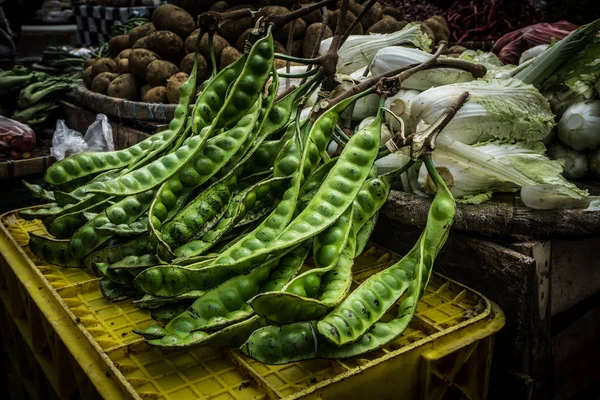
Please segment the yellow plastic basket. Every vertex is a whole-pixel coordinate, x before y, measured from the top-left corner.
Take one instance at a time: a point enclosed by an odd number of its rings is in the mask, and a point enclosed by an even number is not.
[[[19,370],[19,375],[28,378],[22,384],[28,392],[37,388],[29,380],[45,381],[56,393],[43,393],[42,398],[171,399],[213,399],[217,400],[284,399],[394,398],[399,399],[486,399],[494,335],[504,324],[504,316],[500,309],[477,292],[435,273],[409,327],[399,339],[380,350],[359,358],[344,360],[312,360],[280,366],[265,365],[243,357],[238,351],[214,346],[197,347],[184,350],[166,351],[150,347],[131,330],[144,328],[154,323],[148,311],[137,308],[128,301],[112,302],[105,300],[98,289],[99,279],[84,269],[70,269],[43,264],[28,249],[29,233],[48,235],[41,221],[24,221],[16,211],[0,216],[0,251],[2,256],[0,270],[0,297],[4,309],[0,320],[8,339],[3,338],[6,351]],[[355,283],[399,259],[398,255],[372,244],[356,262]]]

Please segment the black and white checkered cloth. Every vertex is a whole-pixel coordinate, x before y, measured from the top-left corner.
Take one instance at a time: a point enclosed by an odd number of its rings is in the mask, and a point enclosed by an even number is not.
[[[144,17],[150,20],[153,11],[156,7],[109,7],[94,5],[89,5],[77,4],[73,6],[74,14],[77,26],[77,44],[80,46],[97,46],[109,40],[111,27],[115,24],[119,24],[135,17]]]

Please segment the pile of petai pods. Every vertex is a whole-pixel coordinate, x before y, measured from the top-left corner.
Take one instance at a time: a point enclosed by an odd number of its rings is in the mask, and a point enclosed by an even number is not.
[[[168,129],[124,150],[106,153],[86,153],[69,157],[51,166],[44,177],[54,190],[28,185],[34,194],[50,203],[42,207],[20,211],[22,218],[41,219],[52,237],[30,236],[30,250],[47,263],[67,267],[85,267],[102,276],[100,286],[104,297],[116,301],[132,298],[139,307],[151,310],[153,318],[161,323],[137,332],[152,346],[176,348],[211,343],[239,347],[244,354],[265,363],[279,364],[318,357],[335,358],[350,357],[373,351],[396,339],[409,323],[430,276],[434,259],[445,241],[455,216],[455,202],[428,157],[424,160],[438,191],[430,209],[426,228],[412,250],[402,260],[374,275],[351,292],[353,260],[363,251],[374,228],[378,212],[387,199],[393,174],[378,176],[374,164],[380,148],[381,116],[352,136],[339,156],[331,159],[326,151],[341,113],[363,93],[333,105],[313,121],[300,119],[298,110],[305,98],[320,85],[320,73],[283,97],[276,100],[278,79],[274,65],[273,39],[269,28],[243,57],[212,77],[197,96],[195,70],[181,89],[181,98]],[[398,315],[385,323],[381,318],[398,304]],[[300,270],[309,256],[314,260],[310,269]]]

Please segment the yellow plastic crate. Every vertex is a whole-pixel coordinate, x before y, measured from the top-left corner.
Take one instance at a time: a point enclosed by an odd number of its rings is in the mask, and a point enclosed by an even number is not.
[[[99,279],[83,269],[68,269],[45,264],[35,258],[28,249],[29,233],[47,234],[40,221],[25,221],[13,212],[0,216],[0,296],[4,309],[0,321],[11,339],[4,341],[12,360],[19,360],[19,375],[42,382],[33,371],[43,371],[46,380],[56,393],[51,396],[46,392],[41,398],[172,399],[213,399],[218,400],[283,399],[395,398],[402,399],[486,399],[494,335],[504,324],[504,315],[500,309],[477,292],[435,273],[409,327],[399,339],[380,350],[358,358],[343,360],[311,360],[280,366],[268,366],[246,358],[235,350],[211,346],[172,351],[149,347],[132,329],[141,329],[153,324],[149,312],[137,308],[128,301],[112,302],[105,300],[98,289]],[[371,246],[355,263],[355,284],[399,259],[398,255],[376,246]],[[23,383],[29,393],[36,388],[28,381]]]

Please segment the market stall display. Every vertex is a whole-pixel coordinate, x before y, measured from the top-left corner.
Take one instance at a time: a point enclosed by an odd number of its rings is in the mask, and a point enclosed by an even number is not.
[[[130,324],[126,330],[138,348],[191,352],[209,345],[225,346],[238,362],[294,367],[305,361],[377,359],[397,345],[416,323],[436,266],[473,287],[478,263],[495,302],[502,290],[490,289],[488,280],[501,279],[512,299],[500,302],[508,305],[510,343],[501,338],[511,369],[521,352],[537,353],[549,340],[547,335],[522,339],[549,323],[548,286],[549,260],[558,265],[560,256],[523,238],[532,230],[555,243],[557,234],[580,239],[600,232],[597,180],[600,175],[600,141],[595,136],[600,120],[600,19],[578,27],[566,21],[540,24],[540,9],[530,1],[518,5],[528,26],[515,26],[502,2],[455,1],[451,7],[418,6],[400,10],[371,1],[325,1],[299,5],[283,2],[194,4],[203,9],[197,19],[186,0],[158,6],[148,21],[139,17],[112,28],[111,38],[88,59],[67,48],[48,49],[44,64],[62,72],[79,70],[84,83],[68,96],[123,121],[170,121],[169,126],[152,125],[153,134],[124,149],[71,155],[49,167],[42,185],[25,184],[45,205],[15,211],[2,221],[24,231],[22,247],[34,263],[86,274],[104,304],[126,305],[146,316],[143,324]],[[17,97],[15,117],[40,126],[60,95],[74,88],[72,76],[54,77],[17,68],[7,72],[6,92]],[[370,249],[371,236],[405,254],[359,278],[353,275]],[[474,253],[464,270],[454,259],[459,252]],[[481,233],[503,244],[464,236],[460,231]],[[530,366],[534,377],[549,359],[544,355]],[[108,358],[120,361],[121,344],[111,344]],[[395,232],[395,219],[420,231]],[[149,394],[124,384],[123,388],[135,397]],[[451,247],[436,261],[450,234]],[[510,280],[513,274],[527,283],[521,286]],[[392,230],[386,239],[376,225]]]

